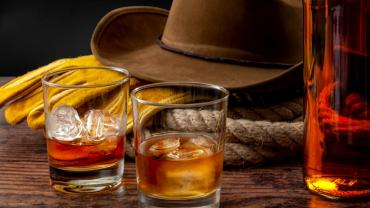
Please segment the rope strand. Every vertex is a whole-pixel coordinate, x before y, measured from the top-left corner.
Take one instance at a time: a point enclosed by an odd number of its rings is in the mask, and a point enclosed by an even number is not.
[[[225,153],[225,166],[253,166],[258,164],[282,159],[288,157],[292,157],[301,152],[303,141],[303,122],[280,122],[258,121],[252,121],[244,119],[237,120],[228,118],[227,123]],[[194,132],[205,131],[211,132],[210,130],[217,128],[217,121],[220,115],[213,111],[204,111],[174,109],[166,112],[164,126],[168,129],[180,131]],[[128,155],[133,156],[133,148]]]
[[[303,140],[303,122],[280,122],[258,121],[252,121],[244,119],[236,120],[228,118],[227,121],[225,157],[225,166],[250,166],[270,161],[278,160],[287,157],[297,155],[302,148]],[[196,132],[197,131],[205,131],[216,128],[217,118],[219,115],[213,111],[184,110],[174,109],[166,112],[166,127],[172,130]]]
[[[303,144],[303,99],[300,97],[291,100],[259,107],[231,106],[226,123],[226,134],[225,155],[224,162],[225,166],[246,167],[251,167],[260,164],[296,156],[301,152]],[[173,109],[162,112],[164,117],[163,127],[170,130],[190,132],[211,132],[218,127],[219,120],[222,112],[205,110],[181,109]],[[128,156],[134,157],[134,150],[131,142],[127,142],[131,145],[127,145],[126,152]]]

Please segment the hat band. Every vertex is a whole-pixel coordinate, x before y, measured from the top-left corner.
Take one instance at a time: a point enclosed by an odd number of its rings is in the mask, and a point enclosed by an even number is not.
[[[159,36],[156,40],[157,44],[163,49],[183,55],[215,62],[219,62],[231,64],[242,65],[259,67],[274,68],[288,68],[292,66],[294,65],[292,64],[283,63],[265,62],[248,60],[240,59],[235,59],[231,58],[223,57],[208,56],[189,51],[187,51],[173,47],[166,45],[161,39],[162,36]]]

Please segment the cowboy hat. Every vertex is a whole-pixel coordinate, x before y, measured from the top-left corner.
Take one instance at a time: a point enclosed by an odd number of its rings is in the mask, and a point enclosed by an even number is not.
[[[91,40],[91,48],[93,53],[102,64],[117,66],[125,68],[135,77],[151,82],[168,81],[190,81],[205,82],[220,85],[230,89],[245,89],[263,87],[284,85],[290,88],[294,85],[302,85],[302,55],[303,51],[302,40],[302,6],[300,0],[272,0],[266,2],[251,0],[235,0],[231,1],[217,0],[174,0],[169,12],[163,9],[152,7],[124,7],[112,11],[100,20],[96,27]]]

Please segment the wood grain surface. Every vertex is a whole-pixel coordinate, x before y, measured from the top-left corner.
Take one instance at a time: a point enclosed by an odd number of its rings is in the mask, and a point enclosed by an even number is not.
[[[0,114],[0,207],[137,207],[137,193],[135,175],[135,166],[133,161],[126,161],[125,169],[124,182],[120,188],[112,192],[93,194],[66,194],[55,191],[49,185],[49,177],[45,142],[40,132],[28,129],[25,124],[10,126],[4,120],[2,111]],[[335,208],[370,207],[370,200],[346,202],[329,201],[307,191],[303,182],[302,175],[301,160],[288,162],[248,169],[241,169],[225,170],[223,175],[222,184],[221,207],[278,208],[282,207]],[[1,82],[7,78],[0,78]]]

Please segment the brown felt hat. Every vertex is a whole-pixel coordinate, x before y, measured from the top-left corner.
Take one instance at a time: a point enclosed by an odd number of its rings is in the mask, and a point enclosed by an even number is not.
[[[272,0],[268,1],[246,0],[173,0],[170,12],[159,8],[151,7],[124,7],[112,11],[102,18],[95,29],[91,42],[92,53],[104,64],[126,68],[132,75],[141,79],[153,82],[166,81],[191,81],[212,83],[220,85],[230,89],[242,89],[269,86],[270,90],[282,85],[289,87],[301,84],[302,74],[303,33],[301,0]]]

